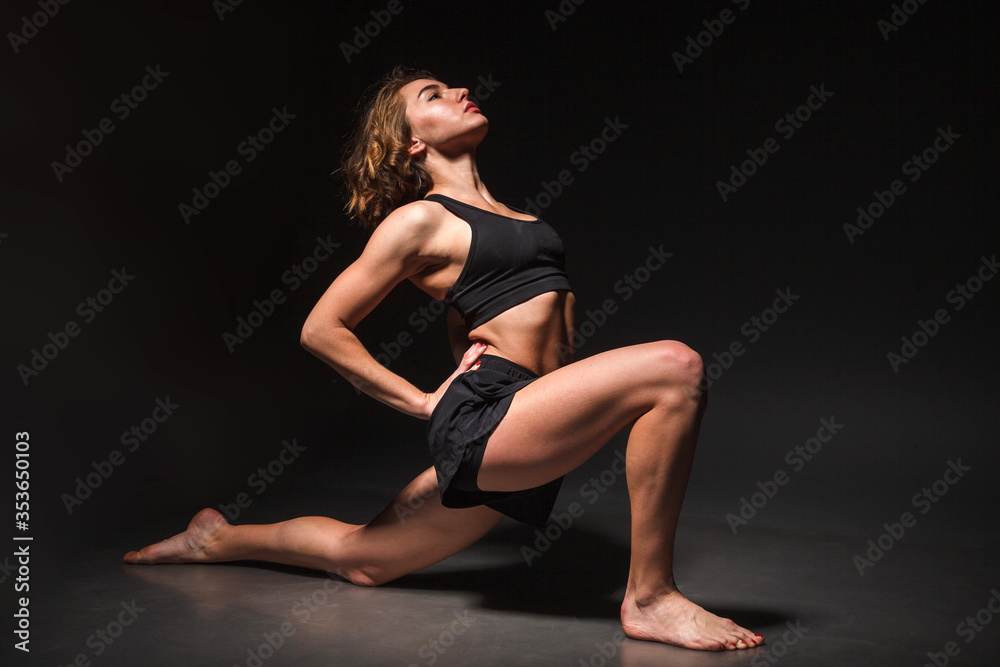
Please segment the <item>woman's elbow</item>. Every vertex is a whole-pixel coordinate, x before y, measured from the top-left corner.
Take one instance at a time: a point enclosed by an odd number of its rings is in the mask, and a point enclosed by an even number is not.
[[[319,332],[315,324],[307,319],[302,328],[300,334],[300,345],[306,350],[310,352],[314,352],[318,343]]]
[[[300,332],[300,343],[303,348],[313,354],[321,357],[334,356],[344,341],[342,334],[348,331],[346,327],[338,323],[322,322],[308,317]]]

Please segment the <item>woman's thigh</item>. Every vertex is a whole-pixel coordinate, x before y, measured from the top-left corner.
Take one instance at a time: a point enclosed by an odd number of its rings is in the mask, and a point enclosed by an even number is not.
[[[387,582],[405,574],[438,562],[466,548],[488,532],[502,519],[502,514],[485,506],[457,509],[443,507],[441,502],[434,468],[429,468],[408,484],[380,514],[354,534],[348,552],[351,556],[349,565],[355,564],[376,584]]]
[[[539,378],[516,393],[506,415],[489,439],[478,476],[479,487],[484,490],[508,491],[529,488],[548,482],[578,467],[619,432],[672,394],[681,402],[698,399],[702,368],[700,357],[684,344],[674,341],[661,341],[612,350],[578,361]]]

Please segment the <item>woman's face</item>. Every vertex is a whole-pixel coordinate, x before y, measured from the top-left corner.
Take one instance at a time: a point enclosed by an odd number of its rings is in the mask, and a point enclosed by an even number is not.
[[[468,99],[468,88],[449,88],[439,81],[428,79],[419,79],[402,87],[399,93],[406,103],[406,114],[411,130],[411,155],[431,148],[443,154],[456,154],[474,149],[486,134],[488,122],[473,102]]]

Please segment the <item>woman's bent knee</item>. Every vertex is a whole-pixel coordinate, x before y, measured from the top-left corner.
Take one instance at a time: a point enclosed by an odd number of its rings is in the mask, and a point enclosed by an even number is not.
[[[379,572],[377,568],[354,568],[342,576],[356,586],[371,587],[380,586],[393,579],[387,576],[383,573]]]
[[[704,367],[701,356],[687,345],[679,341],[667,340],[658,342],[653,344],[654,362],[660,374],[660,378],[668,388],[681,390],[687,396],[700,399],[704,392]]]
[[[342,577],[351,583],[358,586],[369,587],[379,586],[399,577],[401,573],[390,573],[387,567],[374,559],[361,562],[339,563],[336,568],[328,570]]]

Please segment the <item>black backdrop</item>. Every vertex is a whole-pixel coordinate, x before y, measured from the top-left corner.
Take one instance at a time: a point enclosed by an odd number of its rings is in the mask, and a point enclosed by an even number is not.
[[[4,468],[12,467],[15,433],[31,433],[31,533],[45,537],[54,569],[69,552],[168,516],[233,502],[242,491],[254,501],[239,520],[284,517],[283,500],[315,478],[312,512],[362,520],[380,507],[348,502],[345,487],[398,486],[428,462],[420,440],[424,426],[360,394],[298,346],[299,327],[327,285],[361,251],[367,235],[343,216],[339,182],[330,177],[362,92],[396,63],[428,68],[447,84],[468,86],[492,125],[479,154],[481,173],[496,198],[522,208],[534,203],[565,239],[580,316],[579,356],[660,337],[685,340],[712,365],[712,405],[706,420],[687,510],[721,522],[778,470],[792,478],[753,522],[855,530],[861,547],[955,460],[972,467],[925,523],[940,526],[995,520],[998,302],[996,208],[997,149],[996,2],[662,3],[644,7],[609,2],[492,3],[239,3],[73,2],[40,19],[38,3],[17,0],[0,13],[5,33],[3,135],[5,149],[0,250],[4,305]],[[370,350],[391,357],[390,367],[423,388],[436,387],[453,365],[432,299],[404,284],[357,331]],[[786,453],[817,435],[822,418],[844,426],[803,466]],[[278,457],[286,440],[306,447],[267,484],[249,476]],[[371,460],[393,464],[380,474]],[[143,439],[122,436],[136,426]]]

